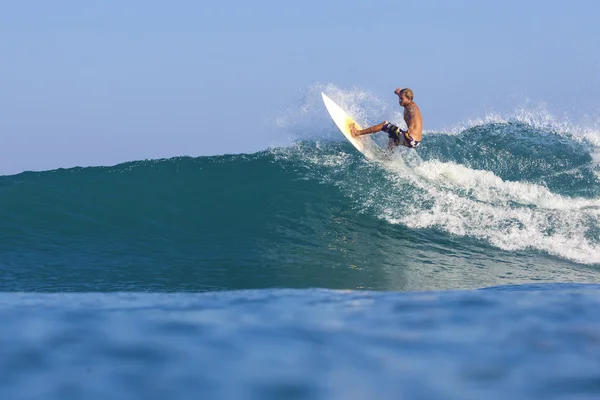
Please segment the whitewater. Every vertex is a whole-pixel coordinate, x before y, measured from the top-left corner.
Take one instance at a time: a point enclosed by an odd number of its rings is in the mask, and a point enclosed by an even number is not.
[[[416,150],[398,149],[388,161],[370,162],[345,141],[324,110],[319,94],[322,89],[364,126],[385,119],[401,122],[400,113],[366,92],[327,85],[310,88],[298,104],[274,122],[291,143],[252,153],[130,161],[113,166],[65,168],[0,177],[0,398],[199,398],[462,398],[598,398],[600,394],[600,200],[599,131],[561,122],[545,114],[518,112],[509,117],[490,116],[450,129],[424,131],[422,144]],[[381,134],[375,138],[383,146],[386,139]]]

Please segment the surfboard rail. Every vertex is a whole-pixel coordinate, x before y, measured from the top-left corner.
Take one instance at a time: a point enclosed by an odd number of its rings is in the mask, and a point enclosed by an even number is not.
[[[375,159],[379,153],[383,151],[369,136],[353,137],[350,131],[350,126],[353,122],[358,130],[363,129],[351,116],[325,94],[321,92],[324,103],[327,110],[336,125],[350,143],[359,151],[369,159]]]

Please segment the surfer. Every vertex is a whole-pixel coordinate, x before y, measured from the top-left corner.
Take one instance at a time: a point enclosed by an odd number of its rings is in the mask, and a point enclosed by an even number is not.
[[[388,143],[388,149],[392,149],[396,146],[403,145],[410,148],[415,148],[420,144],[422,137],[422,116],[418,106],[413,100],[414,94],[412,90],[408,88],[398,88],[393,92],[398,96],[400,106],[404,107],[404,119],[409,130],[405,131],[387,121],[362,130],[357,130],[354,123],[350,124],[349,128],[353,137],[370,134],[382,131],[388,133],[389,140]]]

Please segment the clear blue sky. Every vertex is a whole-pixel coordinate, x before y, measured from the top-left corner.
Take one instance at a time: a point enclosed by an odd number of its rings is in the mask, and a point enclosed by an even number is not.
[[[3,1],[0,7],[0,174],[81,165],[107,165],[129,160],[175,156],[247,152],[265,148],[284,134],[265,122],[295,105],[297,95],[316,83],[333,84],[342,89],[358,86],[375,94],[379,100],[394,102],[392,91],[397,86],[413,88],[425,118],[425,130],[435,130],[492,112],[504,113],[527,98],[547,105],[551,112],[598,117],[600,85],[600,2],[591,0],[553,1],[510,0],[498,2],[476,0],[432,1],[347,1],[305,0],[300,2],[223,0],[219,1],[39,1]]]

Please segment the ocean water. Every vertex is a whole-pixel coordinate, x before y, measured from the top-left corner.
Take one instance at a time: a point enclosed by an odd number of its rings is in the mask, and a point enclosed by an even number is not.
[[[310,138],[252,154],[136,161],[112,166],[62,169],[0,176],[0,399],[182,398],[341,399],[517,398],[600,399],[600,170],[594,137],[520,120],[482,122],[454,132],[428,132],[418,150],[401,149],[387,162],[369,162],[345,141]]]

